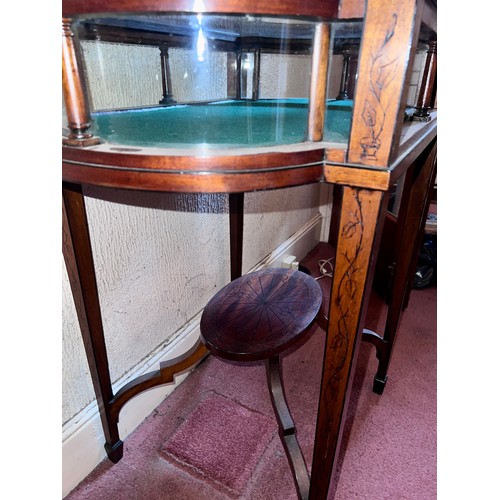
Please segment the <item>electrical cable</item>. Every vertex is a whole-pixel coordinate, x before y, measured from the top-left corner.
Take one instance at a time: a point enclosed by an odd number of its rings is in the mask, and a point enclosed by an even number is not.
[[[333,256],[332,258],[326,259],[322,259],[318,261],[318,264],[321,275],[315,278],[315,280],[318,280],[325,277],[333,277],[333,266],[331,262],[334,258]]]

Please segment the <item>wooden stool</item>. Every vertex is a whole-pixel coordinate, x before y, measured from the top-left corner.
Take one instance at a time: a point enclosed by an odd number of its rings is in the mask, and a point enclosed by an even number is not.
[[[316,318],[322,302],[322,293],[319,284],[311,277],[303,272],[280,268],[278,269],[266,269],[245,275],[231,282],[218,292],[209,302],[203,312],[200,325],[201,339],[208,350],[218,357],[235,361],[248,361],[265,360],[268,386],[279,427],[279,434],[286,452],[300,498],[307,499],[309,491],[309,477],[304,459],[296,438],[294,424],[285,398],[282,381],[280,353],[297,344],[302,339]]]

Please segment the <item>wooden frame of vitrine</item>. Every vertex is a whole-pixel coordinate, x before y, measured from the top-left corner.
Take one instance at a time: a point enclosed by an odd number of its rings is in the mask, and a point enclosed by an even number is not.
[[[201,345],[196,345],[185,355],[130,383],[115,394],[112,390],[82,186],[86,184],[148,191],[229,193],[233,195],[233,234],[241,238],[242,192],[259,189],[270,189],[320,182],[332,184],[335,191],[330,241],[335,250],[335,272],[332,284],[309,498],[322,499],[327,497],[330,480],[339,449],[359,344],[363,336],[363,322],[388,200],[387,192],[396,179],[406,173],[405,197],[407,208],[401,220],[401,247],[397,263],[394,296],[384,337],[366,331],[364,337],[375,345],[380,362],[375,387],[382,392],[413,259],[419,229],[424,221],[435,170],[437,126],[435,116],[421,127],[401,149],[399,142],[403,120],[407,76],[412,62],[417,36],[422,20],[435,31],[435,7],[422,0],[385,0],[377,2],[353,0],[304,2],[300,1],[206,0],[202,3],[189,0],[111,0],[103,4],[95,0],[63,0],[63,87],[70,134],[63,141],[63,251],[104,430],[108,457],[116,463],[122,456],[123,444],[118,435],[118,416],[124,404],[143,390],[171,381],[173,374],[195,363],[207,353]],[[204,13],[246,13],[282,16],[302,15],[316,20],[308,129],[308,142],[278,148],[217,152],[201,157],[192,152],[165,150],[154,154],[111,151],[88,132],[90,120],[85,90],[79,67],[78,50],[71,31],[71,17],[85,14],[124,12],[197,12],[201,4]],[[322,141],[330,35],[329,21],[362,18],[365,23],[360,55],[350,138],[347,148],[330,147]],[[241,269],[241,240],[236,239],[234,278]],[[376,117],[383,117],[382,128]]]

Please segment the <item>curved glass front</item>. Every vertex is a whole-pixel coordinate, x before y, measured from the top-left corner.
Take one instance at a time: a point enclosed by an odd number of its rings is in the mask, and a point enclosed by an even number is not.
[[[316,22],[304,19],[269,18],[256,16],[232,16],[181,14],[152,15],[79,18],[72,24],[81,56],[91,115],[91,132],[108,144],[141,147],[178,148],[224,148],[274,146],[300,143],[307,141],[311,74]],[[347,144],[351,120],[353,83],[356,71],[351,61],[348,76],[344,74],[346,44],[362,33],[359,25],[345,23],[332,25],[330,72],[328,80],[324,135],[324,141]]]

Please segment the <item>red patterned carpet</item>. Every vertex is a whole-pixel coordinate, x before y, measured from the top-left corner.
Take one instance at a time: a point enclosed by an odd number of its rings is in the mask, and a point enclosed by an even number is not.
[[[197,499],[290,500],[296,498],[292,477],[278,434],[277,426],[267,390],[264,365],[259,362],[242,365],[219,360],[210,355],[125,441],[123,460],[114,465],[106,459],[66,499],[71,500],[124,500]],[[373,347],[362,342],[338,469],[333,475],[329,498],[338,500],[363,499],[429,500],[437,497],[436,460],[436,287],[413,290],[408,308],[403,315],[385,392],[381,397],[371,391],[377,364]],[[311,463],[320,375],[325,334],[316,326],[309,341],[285,358],[283,364],[285,389],[301,447],[309,468]],[[373,294],[365,327],[381,332],[385,319],[385,304]]]

